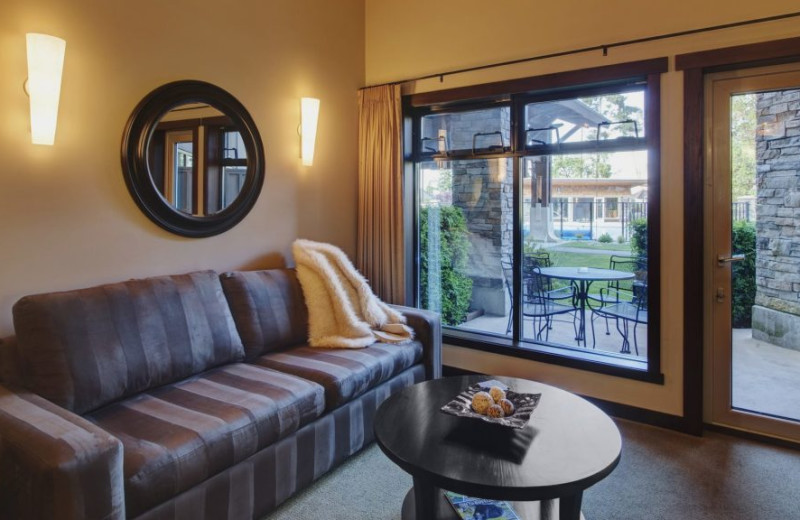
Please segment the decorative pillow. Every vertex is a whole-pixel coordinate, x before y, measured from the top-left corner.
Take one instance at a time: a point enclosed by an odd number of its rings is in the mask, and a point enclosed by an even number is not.
[[[27,296],[18,301],[13,308],[14,323],[19,343],[19,355],[26,374],[26,386],[36,393],[65,408],[83,414],[115,400],[155,387],[182,379],[222,364],[242,360],[244,352],[217,275],[213,270],[187,274],[135,280],[72,291]]]
[[[242,339],[247,360],[252,360],[268,352],[306,342],[308,331],[308,316],[303,294],[294,270],[288,269],[274,269],[272,270],[227,272],[221,275],[221,282],[237,327]]]

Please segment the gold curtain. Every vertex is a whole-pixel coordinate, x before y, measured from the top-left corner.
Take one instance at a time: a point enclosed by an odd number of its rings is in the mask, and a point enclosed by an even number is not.
[[[401,89],[399,85],[385,85],[363,89],[358,92],[359,116],[359,186],[356,264],[361,273],[368,279],[374,292],[383,300],[390,303],[404,304],[403,219],[402,194],[402,144],[403,126],[401,99]]]

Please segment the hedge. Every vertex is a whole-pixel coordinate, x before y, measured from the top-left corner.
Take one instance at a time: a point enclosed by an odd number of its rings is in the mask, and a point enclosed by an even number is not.
[[[421,306],[426,309],[440,310],[443,324],[454,326],[463,323],[466,319],[472,296],[473,280],[464,274],[469,250],[468,232],[465,218],[461,209],[455,206],[423,207],[420,212],[420,282]],[[432,213],[438,213],[439,223],[439,237],[438,258],[440,269],[440,296],[436,294],[436,288],[429,288],[429,262],[428,253],[430,234],[427,227]],[[429,301],[432,294],[439,301]]]
[[[754,224],[746,221],[738,221],[733,223],[732,244],[732,251],[736,254],[744,254],[746,259],[732,264],[732,285],[731,289],[732,295],[732,327],[737,328],[751,328],[752,308],[755,302],[756,286],[756,232]]]

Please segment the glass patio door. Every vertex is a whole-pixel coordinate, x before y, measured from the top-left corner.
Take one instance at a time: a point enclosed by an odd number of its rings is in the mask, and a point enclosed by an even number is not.
[[[800,68],[794,65],[726,72],[709,77],[706,87],[707,154],[706,233],[706,307],[708,311],[706,366],[706,422],[800,442]]]

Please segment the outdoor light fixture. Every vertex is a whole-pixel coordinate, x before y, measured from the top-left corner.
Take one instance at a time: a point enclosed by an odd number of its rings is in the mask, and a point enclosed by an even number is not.
[[[30,114],[32,144],[50,145],[54,144],[66,42],[62,39],[49,35],[34,33],[27,33],[27,52],[28,78],[26,84],[26,90],[30,100]]]
[[[316,98],[307,98],[305,97],[301,99],[301,127],[300,131],[301,139],[301,152],[302,164],[306,166],[313,165],[314,154],[320,103],[320,100]]]

